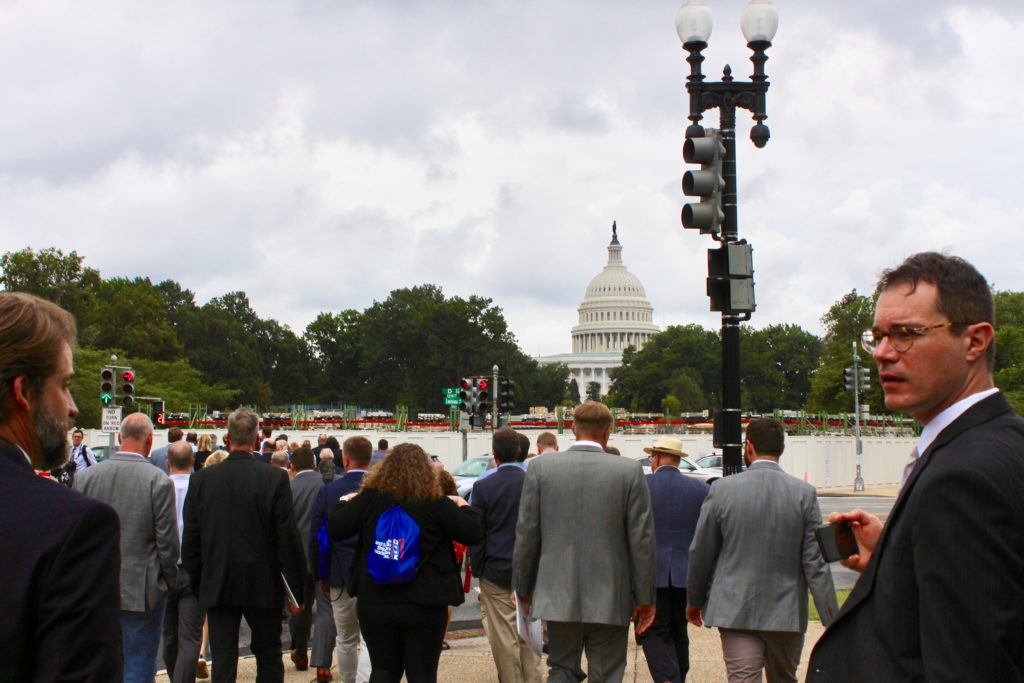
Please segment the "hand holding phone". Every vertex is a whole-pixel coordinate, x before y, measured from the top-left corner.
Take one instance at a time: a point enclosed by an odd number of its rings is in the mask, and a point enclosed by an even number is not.
[[[859,548],[849,521],[844,520],[819,527],[815,530],[815,536],[824,559],[828,562],[836,562],[859,553]]]

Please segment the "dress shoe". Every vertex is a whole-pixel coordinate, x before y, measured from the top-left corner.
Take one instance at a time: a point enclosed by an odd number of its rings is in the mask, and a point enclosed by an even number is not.
[[[304,671],[308,669],[308,658],[305,656],[300,656],[297,650],[292,650],[290,656],[291,660],[298,671]]]
[[[316,683],[324,683],[332,681],[332,676],[330,668],[321,667],[317,667],[316,672]]]
[[[204,679],[209,678],[209,671],[207,663],[205,659],[199,659],[197,663],[196,674],[196,679]]]

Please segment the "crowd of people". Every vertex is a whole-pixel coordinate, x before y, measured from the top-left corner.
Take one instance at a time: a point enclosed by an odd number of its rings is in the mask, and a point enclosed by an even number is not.
[[[153,681],[160,641],[172,682],[204,677],[203,634],[207,632],[213,681],[236,680],[241,619],[248,622],[259,682],[283,680],[282,616],[288,616],[291,665],[331,681],[335,656],[342,682],[435,681],[452,607],[465,601],[471,572],[478,582],[482,620],[501,683],[622,681],[630,627],[641,644],[653,681],[683,683],[689,672],[687,627],[718,627],[728,681],[795,681],[808,621],[808,591],[826,628],[811,652],[808,681],[1023,681],[1024,666],[1024,423],[992,383],[994,316],[990,287],[973,266],[956,257],[924,252],[882,274],[873,326],[861,340],[877,365],[888,408],[909,414],[924,426],[886,523],[861,510],[832,514],[830,521],[850,527],[857,547],[840,561],[863,575],[841,608],[817,534],[822,519],[814,488],[781,470],[786,434],[774,419],[750,421],[742,448],[746,470],[709,486],[679,472],[684,443],[666,435],[648,447],[652,473],[609,448],[612,414],[604,404],[590,400],[575,408],[572,446],[560,452],[554,435],[542,433],[535,443],[508,427],[493,432],[493,467],[477,480],[468,501],[454,493],[451,478],[416,444],[322,436],[315,447],[261,430],[255,413],[242,407],[231,414],[223,441],[170,429],[166,446],[153,450],[154,426],[143,413],[129,414],[120,424],[119,451],[98,463],[77,429],[66,439],[78,411],[70,394],[76,331],[72,317],[56,305],[25,294],[0,292],[0,650],[0,681]]]

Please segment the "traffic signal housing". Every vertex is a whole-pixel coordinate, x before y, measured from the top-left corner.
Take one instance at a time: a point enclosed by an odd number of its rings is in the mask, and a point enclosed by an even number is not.
[[[868,367],[860,366],[859,370],[860,378],[859,376],[860,384],[860,391],[863,392],[867,391],[870,385],[870,370]]]
[[[460,382],[460,390],[459,394],[460,402],[460,410],[473,415],[477,391],[475,378],[465,377]]]
[[[158,426],[164,426],[165,422],[164,402],[160,400],[152,402],[151,406],[152,410],[152,419],[154,424]]]
[[[111,367],[103,367],[100,372],[100,399],[104,406],[109,405],[113,402],[117,395],[115,381],[115,370]]]
[[[722,195],[725,185],[722,169],[722,164],[725,154],[725,148],[722,143],[720,131],[708,127],[703,137],[687,137],[683,147],[684,162],[701,164],[701,170],[689,170],[684,173],[682,181],[683,195],[700,198],[699,203],[688,203],[683,207],[681,218],[684,227],[699,230],[701,234],[719,234],[725,217],[722,205]]]
[[[121,382],[119,392],[123,406],[130,406],[134,404],[135,400],[135,374],[133,370],[129,368],[124,371],[121,376]]]
[[[514,382],[510,379],[506,377],[500,377],[498,381],[498,394],[499,412],[507,414],[512,412],[514,408]]]
[[[853,381],[854,383],[854,369],[851,365],[851,367],[846,367],[844,371],[845,389],[849,392],[853,392],[854,388]]]
[[[717,248],[708,250],[708,266],[707,293],[710,299],[710,310],[731,313],[744,313],[756,311],[754,289],[752,259],[752,245],[745,243],[729,243]]]
[[[479,415],[486,415],[490,410],[490,406],[493,388],[490,387],[490,381],[486,378],[478,378],[476,381],[477,391],[475,408],[474,412]]]

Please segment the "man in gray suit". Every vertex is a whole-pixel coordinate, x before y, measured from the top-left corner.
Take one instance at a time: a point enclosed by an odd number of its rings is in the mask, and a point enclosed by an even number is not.
[[[152,451],[150,455],[150,463],[157,466],[166,473],[168,472],[167,462],[168,452],[170,445],[183,439],[183,431],[177,427],[171,427],[167,433],[168,443]]]
[[[807,595],[809,586],[823,623],[826,627],[839,612],[832,577],[813,534],[822,521],[814,487],[785,473],[777,463],[783,451],[785,434],[781,424],[770,418],[759,418],[749,422],[744,450],[746,471],[714,482],[704,502],[689,555],[687,619],[696,626],[718,626],[729,683],[759,683],[764,668],[768,683],[794,682],[807,626]]]
[[[168,476],[150,465],[146,459],[152,447],[153,427],[149,417],[135,412],[122,421],[119,438],[121,450],[106,460],[84,471],[74,482],[75,489],[114,508],[121,523],[120,614],[123,642],[125,682],[133,681],[151,683],[155,675],[156,661],[167,593],[176,586],[179,541],[175,503],[175,488]]]
[[[318,493],[324,485],[324,478],[314,467],[314,455],[310,448],[302,447],[293,452],[290,467],[295,474],[290,484],[297,526],[302,543],[306,570],[304,593],[309,608],[290,617],[289,626],[292,647],[291,658],[298,670],[305,670],[310,664],[307,654],[311,625],[313,630],[312,664],[316,668],[316,681],[330,681],[334,642],[337,636],[332,606],[328,597],[315,585],[312,561],[319,561],[318,553],[311,559],[311,543],[317,540],[310,538],[312,508]]]
[[[649,491],[639,462],[603,452],[610,434],[612,417],[607,406],[589,400],[575,409],[573,428],[577,443],[556,457],[536,458],[528,469],[522,491],[513,559],[513,587],[523,610],[547,622],[549,646],[549,682],[576,683],[581,679],[581,652],[586,649],[589,679],[594,683],[621,681],[625,668],[629,622],[633,619],[638,636],[648,628],[654,619],[656,556],[654,524]]]

